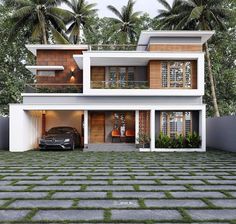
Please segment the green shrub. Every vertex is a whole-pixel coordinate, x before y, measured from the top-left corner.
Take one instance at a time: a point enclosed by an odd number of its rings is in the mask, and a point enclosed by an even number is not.
[[[170,138],[169,136],[165,135],[161,132],[156,140],[156,148],[199,148],[201,145],[201,138],[196,132],[190,133],[189,132],[185,138],[183,135],[176,135],[175,138]]]
[[[171,148],[171,138],[169,136],[165,135],[161,132],[160,131],[159,137],[156,141],[156,147],[159,148]]]
[[[188,133],[185,139],[187,148],[199,148],[201,144],[201,137],[195,132],[192,133],[194,134]]]

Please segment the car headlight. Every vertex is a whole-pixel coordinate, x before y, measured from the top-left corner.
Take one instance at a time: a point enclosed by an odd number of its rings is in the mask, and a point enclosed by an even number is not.
[[[65,139],[64,142],[67,143],[65,142],[70,142],[70,139]]]

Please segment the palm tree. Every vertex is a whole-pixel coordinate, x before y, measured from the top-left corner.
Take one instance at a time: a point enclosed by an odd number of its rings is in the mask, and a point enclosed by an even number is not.
[[[163,5],[164,9],[159,9],[158,11],[159,15],[155,17],[160,21],[160,28],[163,29],[174,29],[175,21],[175,15],[179,5],[180,1],[178,0],[174,0],[171,6],[167,0],[157,0],[159,3]],[[168,17],[168,22],[166,22],[166,21]]]
[[[115,25],[118,29],[117,33],[121,33],[124,37],[127,44],[129,43],[133,43],[137,34],[135,27],[138,20],[138,18],[141,13],[142,12],[134,12],[134,9],[135,1],[131,0],[129,0],[126,6],[123,6],[120,11],[113,6],[111,5],[108,6],[108,9],[112,11],[118,18],[111,18]]]
[[[59,0],[15,0],[15,9],[12,16],[12,19],[14,23],[10,36],[10,38],[14,37],[14,33],[28,25],[31,29],[31,37],[34,39],[40,39],[40,42],[47,45],[50,37],[50,31],[56,39],[61,39],[65,38],[59,33],[63,30],[65,30],[65,25],[63,21],[63,17],[67,16],[67,11],[57,7],[60,2]]]
[[[95,4],[89,4],[87,1],[83,0],[65,0],[64,2],[68,5],[71,11],[68,16],[66,21],[69,26],[66,32],[68,35],[69,33],[69,39],[72,43],[77,44],[80,42],[81,36],[81,29],[86,29],[91,30],[90,21],[91,17],[95,16],[97,9],[93,8],[97,5]]]
[[[226,29],[223,22],[226,17],[227,19],[227,11],[223,8],[222,4],[222,0],[176,0],[176,3],[173,8],[167,8],[167,13],[162,15],[163,27],[173,27],[173,29],[181,29],[204,30],[212,30],[217,27],[220,29]],[[209,78],[211,86],[212,101],[214,106],[215,116],[219,117],[220,115],[217,100],[215,87],[215,83],[213,75],[211,62],[209,50],[208,43],[204,43],[204,47],[206,55],[206,62],[207,60]],[[165,6],[167,6],[163,3],[167,1],[164,0],[157,0]]]

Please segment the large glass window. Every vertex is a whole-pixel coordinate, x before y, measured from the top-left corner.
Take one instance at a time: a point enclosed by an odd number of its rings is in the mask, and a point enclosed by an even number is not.
[[[133,83],[134,79],[134,67],[109,67],[109,82],[111,87],[119,87],[123,88],[128,87]]]
[[[183,61],[166,61],[162,62],[161,70],[162,72],[162,87],[165,88],[191,88],[191,78],[192,80],[191,73],[191,62]]]
[[[185,136],[189,133],[192,133],[192,113],[190,112],[161,112],[161,130],[164,135],[167,135],[173,138],[177,135],[180,135]]]

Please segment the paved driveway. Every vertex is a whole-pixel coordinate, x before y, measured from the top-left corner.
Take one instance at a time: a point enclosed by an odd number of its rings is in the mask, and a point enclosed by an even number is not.
[[[75,223],[87,222],[128,223],[152,223],[156,222],[171,223],[190,223],[208,222],[233,223],[236,219],[236,154],[217,151],[210,151],[206,153],[137,153],[133,152],[127,153],[84,153],[76,152],[36,152],[18,153],[0,152],[0,224],[9,221],[20,221],[24,223],[42,222],[55,223],[60,222]]]

